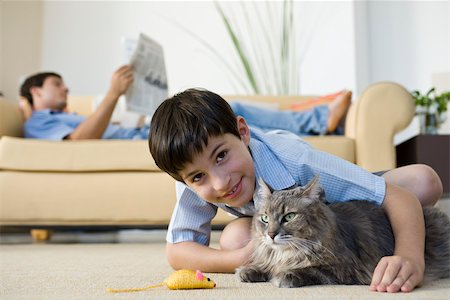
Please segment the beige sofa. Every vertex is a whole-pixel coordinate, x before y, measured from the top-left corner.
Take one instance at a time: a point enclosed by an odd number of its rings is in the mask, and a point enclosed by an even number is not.
[[[17,103],[0,99],[0,226],[27,226],[37,228],[51,226],[102,226],[109,225],[130,227],[149,226],[166,226],[171,216],[171,212],[176,200],[174,180],[157,168],[148,151],[147,141],[96,140],[55,142],[22,138],[22,128],[23,122]],[[383,82],[369,86],[351,106],[347,119],[345,136],[326,136],[310,137],[306,139],[319,149],[339,156],[372,171],[388,169],[395,167],[395,149],[393,143],[393,135],[409,125],[414,113],[414,105],[410,94],[402,87],[394,83]],[[238,99],[267,102],[277,101],[282,109],[288,108],[292,102],[304,101],[307,97],[228,96],[227,100]],[[69,108],[82,114],[89,113],[91,99],[85,97],[81,99],[71,98]],[[231,218],[225,214],[220,212],[214,221],[215,224],[224,224]]]

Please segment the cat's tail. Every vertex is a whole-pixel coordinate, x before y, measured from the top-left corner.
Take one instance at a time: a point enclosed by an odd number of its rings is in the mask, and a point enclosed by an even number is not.
[[[450,277],[450,221],[448,216],[444,213],[436,208],[424,208],[425,230],[426,237],[425,240],[425,281],[431,281],[436,279]]]

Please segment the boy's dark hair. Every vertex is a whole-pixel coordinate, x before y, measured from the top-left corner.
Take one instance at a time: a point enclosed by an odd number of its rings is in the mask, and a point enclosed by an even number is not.
[[[228,103],[220,96],[210,91],[198,89],[189,89],[163,101],[153,115],[150,127],[149,140],[149,149],[157,166],[178,181],[184,182],[179,173],[184,167],[186,163],[192,162],[194,155],[200,153],[207,144],[209,138],[230,133],[240,138],[235,114]]]
[[[33,101],[32,96],[30,91],[32,87],[42,87],[47,77],[53,76],[62,79],[61,75],[58,74],[53,72],[42,72],[30,76],[23,82],[20,88],[20,96],[21,96],[27,99],[31,106],[33,106]]]

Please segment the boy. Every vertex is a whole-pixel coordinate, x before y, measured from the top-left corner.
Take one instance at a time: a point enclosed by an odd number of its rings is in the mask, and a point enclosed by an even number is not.
[[[199,269],[206,272],[233,272],[235,268],[245,263],[252,251],[250,228],[255,203],[259,202],[258,195],[253,195],[257,178],[261,178],[276,190],[289,188],[297,184],[304,185],[318,173],[328,201],[345,201],[355,199],[362,199],[374,201],[383,206],[391,221],[396,241],[395,256],[382,258],[374,273],[370,290],[392,292],[413,290],[423,279],[424,265],[424,222],[420,204],[433,205],[442,194],[442,185],[436,173],[426,166],[417,165],[391,170],[380,176],[374,175],[349,162],[313,149],[305,142],[293,134],[265,133],[257,129],[250,130],[244,118],[235,115],[226,101],[214,93],[203,90],[190,89],[164,101],[156,111],[150,126],[149,147],[156,164],[164,171],[177,180],[177,203],[168,229],[166,253],[171,266],[176,269],[184,268]],[[225,227],[220,240],[221,250],[209,248],[210,223],[219,207],[239,217]]]

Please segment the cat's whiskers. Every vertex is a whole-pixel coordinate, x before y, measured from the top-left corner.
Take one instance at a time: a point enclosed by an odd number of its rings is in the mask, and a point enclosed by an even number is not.
[[[328,249],[324,246],[321,243],[309,240],[296,237],[294,237],[290,243],[289,242],[290,246],[296,250],[295,256],[299,257],[299,255],[307,257],[309,256],[314,259],[318,261],[323,259],[323,252],[325,251],[321,251],[319,250],[324,250],[329,253],[334,257],[335,257],[333,253]]]
[[[319,253],[319,250],[323,250],[334,258],[337,259],[337,258],[332,251],[319,242],[301,238],[295,237],[293,237],[293,244],[298,243],[307,247],[317,258],[318,259],[322,258],[323,254]]]
[[[316,260],[320,260],[321,258],[317,252],[316,254],[316,250],[310,247],[310,245],[300,243],[292,241],[289,244],[294,251],[293,252],[294,256],[300,260],[301,261],[305,260],[306,258],[309,262],[310,260],[307,258],[310,257]]]
[[[265,234],[260,237],[259,238],[260,241],[265,244],[269,246],[271,246],[275,243],[274,242],[269,236]]]

